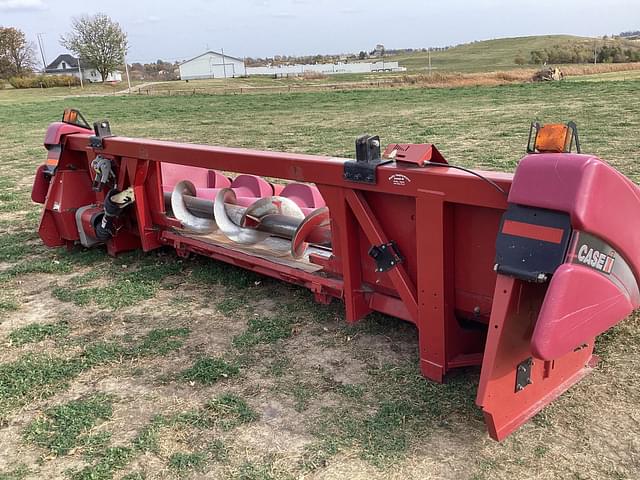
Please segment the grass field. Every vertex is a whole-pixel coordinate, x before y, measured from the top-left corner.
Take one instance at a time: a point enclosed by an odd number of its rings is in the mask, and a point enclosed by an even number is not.
[[[452,72],[474,72],[504,70],[519,68],[514,59],[519,56],[528,61],[532,50],[541,50],[558,45],[573,45],[577,44],[586,45],[592,49],[594,45],[594,38],[565,35],[539,35],[497,39],[480,41],[456,46],[443,51],[431,51],[431,62],[433,71]],[[405,54],[384,57],[390,61],[397,61],[410,70],[423,70],[428,68],[428,52],[413,52]],[[598,45],[602,45],[603,40],[598,40]]]
[[[444,385],[435,385],[419,376],[415,328],[392,318],[377,316],[350,327],[344,323],[341,304],[318,308],[308,292],[208,260],[181,260],[169,251],[134,253],[111,259],[100,250],[69,252],[44,248],[36,235],[39,209],[29,198],[34,169],[45,159],[42,142],[47,123],[58,119],[64,107],[78,107],[90,120],[109,118],[115,134],[266,149],[351,156],[355,136],[364,132],[379,134],[385,142],[434,142],[453,164],[512,171],[524,150],[530,120],[578,122],[584,150],[598,154],[638,182],[640,170],[636,161],[640,147],[640,83],[637,79],[448,89],[375,89],[341,92],[171,97],[119,96],[60,98],[55,91],[0,91],[0,412],[0,478],[141,479],[145,478],[330,479],[633,479],[640,478],[640,377],[636,364],[640,349],[640,320],[635,315],[601,338],[596,347],[603,360],[592,374],[500,445],[488,439],[474,401],[478,370],[460,371]]]
[[[630,71],[607,72],[584,75],[577,77],[570,77],[566,80],[573,81],[594,81],[598,82],[603,81],[617,81],[636,80],[640,80],[640,70],[634,70]]]

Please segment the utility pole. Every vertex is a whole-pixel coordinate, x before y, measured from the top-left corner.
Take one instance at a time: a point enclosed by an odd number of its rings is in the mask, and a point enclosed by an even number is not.
[[[597,62],[597,38],[598,37],[594,38],[594,66]]]
[[[432,73],[431,56],[431,47],[429,47],[428,50],[428,67],[429,75],[433,74]]]
[[[82,90],[83,88],[83,74],[81,66],[81,60],[79,55],[78,60],[78,66],[79,76],[81,87]]]
[[[123,53],[123,57],[124,61],[125,69],[128,85],[128,92],[131,93],[131,84],[130,79],[128,66],[125,53]]]
[[[44,33],[37,33],[37,39],[42,59],[43,65],[43,70],[45,70],[47,66],[46,57],[45,57],[43,40],[42,39],[42,35],[44,35]]]

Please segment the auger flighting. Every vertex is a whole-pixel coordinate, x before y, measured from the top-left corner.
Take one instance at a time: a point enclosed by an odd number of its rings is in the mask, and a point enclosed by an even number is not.
[[[303,257],[310,244],[319,247],[331,247],[331,233],[329,223],[329,212],[320,194],[315,186],[299,183],[292,183],[285,186],[272,187],[273,191],[280,190],[280,194],[257,197],[265,190],[254,186],[264,187],[265,180],[255,176],[241,175],[229,183],[229,187],[197,189],[190,180],[181,180],[169,191],[164,192],[165,203],[176,219],[180,221],[184,230],[195,234],[206,235],[219,231],[232,241],[241,244],[249,245],[261,242],[270,236],[280,237],[291,241],[289,250],[293,258]],[[224,177],[216,175],[216,182],[225,184]],[[163,166],[163,170],[171,170],[170,166]],[[165,189],[169,186],[164,184]]]

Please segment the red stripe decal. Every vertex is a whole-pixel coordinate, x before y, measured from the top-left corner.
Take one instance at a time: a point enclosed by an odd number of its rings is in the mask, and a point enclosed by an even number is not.
[[[613,260],[612,258],[608,256],[604,266],[603,271],[610,274],[613,266]]]
[[[561,243],[564,233],[563,229],[532,224],[509,220],[505,220],[503,225],[502,232],[506,234],[539,240],[557,244]]]

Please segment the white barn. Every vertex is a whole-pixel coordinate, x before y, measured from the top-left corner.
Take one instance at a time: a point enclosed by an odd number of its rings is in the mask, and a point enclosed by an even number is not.
[[[242,76],[246,76],[246,68],[243,60],[235,57],[212,51],[208,51],[202,54],[184,62],[179,65],[180,77],[183,80],[218,78],[229,78]]]

